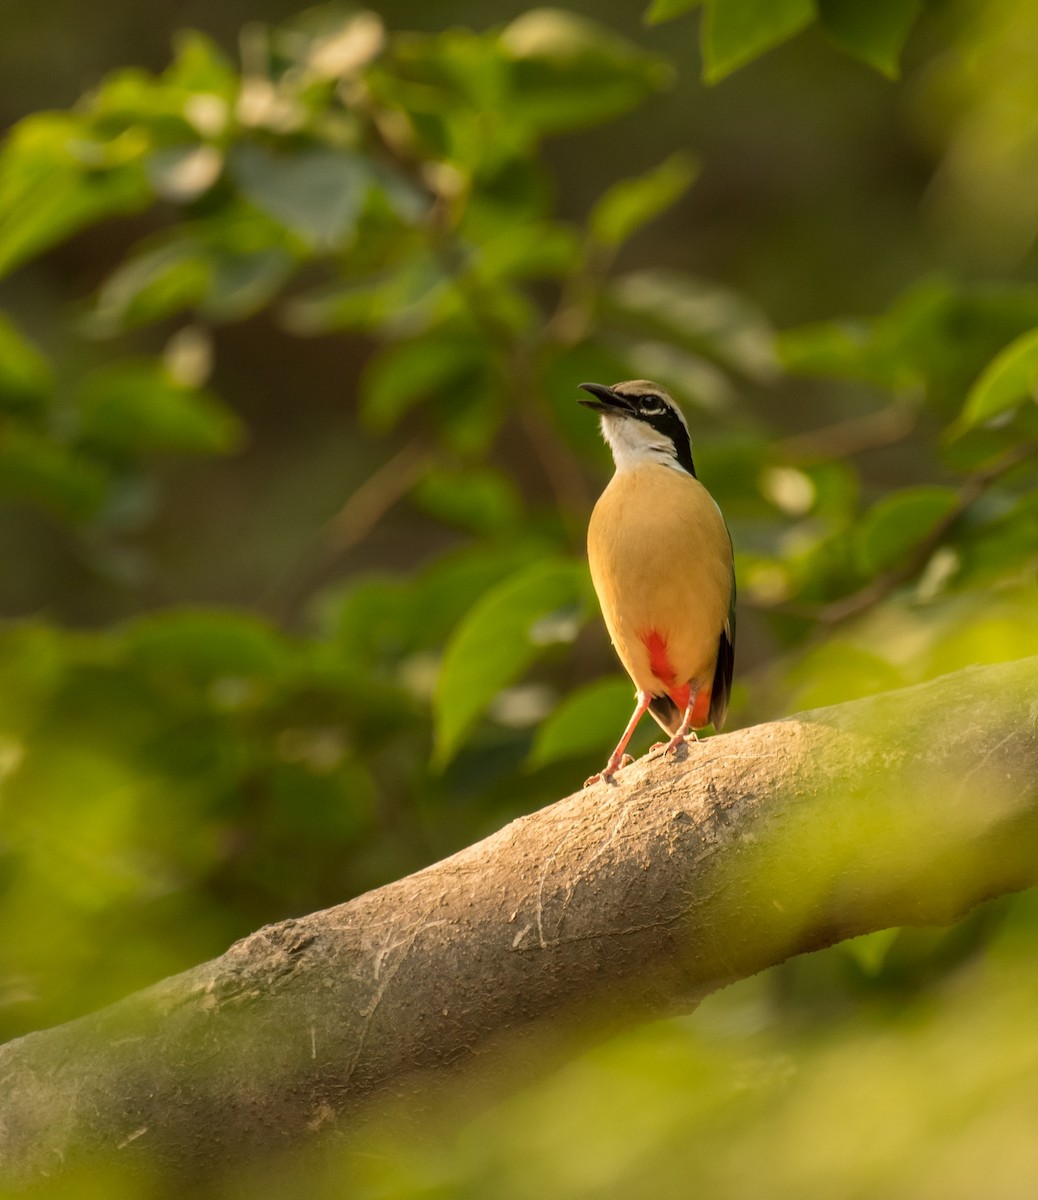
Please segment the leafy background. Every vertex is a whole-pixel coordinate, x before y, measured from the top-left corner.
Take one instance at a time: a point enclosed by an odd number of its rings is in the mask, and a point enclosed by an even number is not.
[[[593,422],[575,403],[577,382],[651,376],[670,388],[690,413],[699,471],[726,513],[738,552],[740,634],[733,725],[903,686],[967,665],[1038,653],[1038,287],[1035,283],[1038,173],[1038,17],[1023,0],[708,0],[529,9],[517,4],[380,5],[379,11],[253,3],[64,6],[58,21],[25,0],[9,0],[0,19],[1,108],[9,128],[0,161],[0,1037],[67,1019],[213,954],[258,925],[334,903],[416,868],[571,790],[603,760],[628,714],[631,688],[612,660],[582,562],[583,527],[610,467]],[[717,1194],[1008,1196],[1037,1165],[1031,1128],[1038,1047],[1026,1002],[1038,919],[1032,896],[989,905],[949,932],[888,931],[786,965],[713,998],[694,1016],[615,1039],[433,1146],[373,1138],[351,1170],[356,1195],[618,1195],[680,1192],[689,1176]]]

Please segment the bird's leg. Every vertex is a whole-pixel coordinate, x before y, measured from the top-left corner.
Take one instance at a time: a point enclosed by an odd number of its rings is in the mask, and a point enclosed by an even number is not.
[[[635,710],[620,740],[602,771],[588,778],[583,786],[587,787],[600,781],[610,781],[619,769],[632,759],[624,752],[639,722],[651,704],[652,696],[647,692],[639,690]]]
[[[675,752],[679,746],[685,744],[688,740],[699,741],[697,736],[691,725],[693,710],[697,697],[697,691],[693,688],[690,692],[689,699],[683,715],[681,724],[664,749],[664,756]]]

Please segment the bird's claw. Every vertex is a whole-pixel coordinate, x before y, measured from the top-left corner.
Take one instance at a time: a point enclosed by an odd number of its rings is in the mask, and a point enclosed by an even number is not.
[[[673,736],[667,743],[660,742],[653,744],[650,749],[649,753],[654,755],[661,750],[663,756],[676,755],[679,749],[700,740],[695,731],[690,731],[686,734]]]
[[[617,771],[631,764],[634,760],[631,755],[624,753],[614,765],[611,761],[602,771],[587,778],[583,785],[585,789],[599,782],[612,782]]]

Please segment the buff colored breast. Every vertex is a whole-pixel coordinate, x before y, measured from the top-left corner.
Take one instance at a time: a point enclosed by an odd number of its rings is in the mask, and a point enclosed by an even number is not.
[[[687,701],[689,683],[700,692],[708,708],[720,636],[727,620],[733,580],[731,544],[722,516],[706,489],[695,478],[662,465],[648,464],[616,473],[595,505],[588,530],[588,554],[591,573],[609,635],[623,665],[639,690],[670,697],[682,708]]]

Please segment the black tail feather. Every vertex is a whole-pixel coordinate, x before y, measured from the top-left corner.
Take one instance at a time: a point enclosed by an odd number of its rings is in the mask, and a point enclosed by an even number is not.
[[[736,628],[736,583],[733,575],[728,622],[720,635],[718,654],[712,689],[709,716],[714,729],[719,732],[723,727],[727,711],[733,678]]]
[[[652,697],[649,710],[651,714],[660,726],[670,735],[675,734],[680,726],[683,714],[672,700],[666,695]]]

